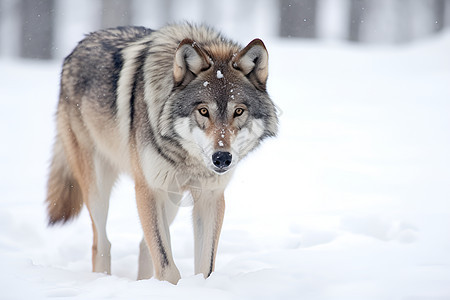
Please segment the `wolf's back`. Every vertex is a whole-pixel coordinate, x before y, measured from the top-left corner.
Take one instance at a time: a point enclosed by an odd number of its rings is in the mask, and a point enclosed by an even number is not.
[[[95,104],[102,116],[113,118],[116,110],[116,95],[119,76],[123,65],[121,50],[135,41],[149,35],[152,31],[143,27],[118,27],[118,28],[102,30],[90,34],[78,44],[69,56],[65,58],[61,77],[60,98],[57,115],[58,131],[54,146],[47,188],[47,200],[48,219],[50,226],[59,223],[65,223],[78,215],[83,207],[83,198],[88,196],[82,194],[80,184],[77,180],[72,167],[76,167],[77,159],[72,155],[79,155],[73,148],[77,148],[83,140],[80,130],[84,126],[74,126],[79,130],[73,130],[73,124],[80,125],[84,122],[80,113],[85,101],[97,102]]]
[[[61,92],[63,96],[59,101],[78,102],[81,97],[88,99],[97,101],[100,106],[106,109],[115,109],[115,103],[119,77],[124,64],[124,59],[121,52],[124,48],[137,41],[151,34],[153,31],[143,27],[119,27],[95,32],[88,35],[81,41],[77,45],[70,55],[65,58],[61,77]]]

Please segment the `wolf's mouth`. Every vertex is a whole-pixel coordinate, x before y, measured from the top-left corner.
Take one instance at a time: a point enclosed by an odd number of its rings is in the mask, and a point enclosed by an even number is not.
[[[231,168],[221,169],[217,168],[213,168],[213,171],[218,174],[221,175],[222,175],[229,171],[230,169]]]

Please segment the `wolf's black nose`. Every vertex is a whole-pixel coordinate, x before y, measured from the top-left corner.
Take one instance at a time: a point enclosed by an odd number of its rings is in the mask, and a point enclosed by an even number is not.
[[[219,151],[212,155],[212,161],[214,165],[218,168],[222,169],[227,167],[230,166],[230,165],[232,161],[232,157],[231,153],[227,152]]]

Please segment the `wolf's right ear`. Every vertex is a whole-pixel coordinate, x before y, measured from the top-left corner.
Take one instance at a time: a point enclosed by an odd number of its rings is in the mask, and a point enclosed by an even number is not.
[[[264,91],[266,88],[266,83],[268,76],[268,53],[266,48],[262,40],[258,39],[253,39],[247,46],[234,56],[232,63],[234,68],[241,71],[255,86],[257,88]]]
[[[197,44],[197,43],[190,39],[183,39],[180,43],[176,51],[175,56],[173,70],[174,86],[186,85],[196,77],[199,73],[208,69],[211,65],[211,60],[201,48]]]

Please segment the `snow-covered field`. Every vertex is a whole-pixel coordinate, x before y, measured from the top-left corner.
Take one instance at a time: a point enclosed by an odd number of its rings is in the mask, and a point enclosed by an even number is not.
[[[111,200],[108,234],[112,244],[112,276],[91,273],[91,225],[86,210],[75,222],[63,227],[47,228],[44,204],[47,168],[54,134],[54,113],[57,101],[60,62],[47,63],[0,60],[0,299],[35,299],[58,298],[81,299],[341,299],[367,300],[371,299],[450,300],[450,35],[447,33],[418,43],[400,46],[358,46],[345,44],[267,40],[271,63],[269,91],[281,110],[281,131],[279,137],[269,141],[242,163],[227,191],[227,209],[218,252],[216,270],[208,280],[193,275],[193,242],[189,207],[182,208],[171,229],[175,260],[183,277],[177,286],[155,280],[136,281],[138,246],[141,235],[131,179],[125,177],[119,182]]]

